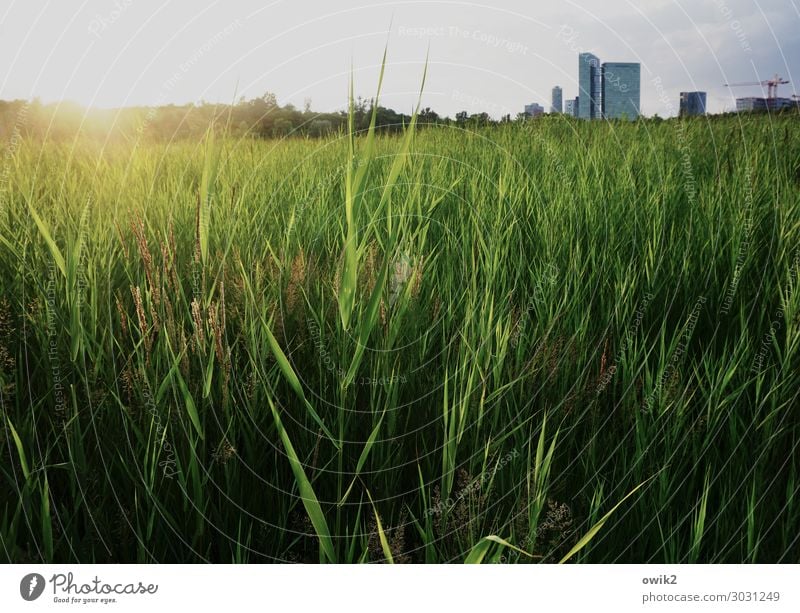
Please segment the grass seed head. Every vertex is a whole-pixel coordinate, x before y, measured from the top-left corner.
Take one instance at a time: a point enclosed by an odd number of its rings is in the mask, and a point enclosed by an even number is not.
[[[199,351],[203,349],[205,345],[205,337],[202,313],[202,308],[196,298],[192,300],[191,307],[194,326],[194,338],[197,350]]]

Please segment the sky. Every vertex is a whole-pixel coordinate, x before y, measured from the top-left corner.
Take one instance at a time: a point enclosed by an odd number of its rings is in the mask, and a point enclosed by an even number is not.
[[[389,45],[381,105],[410,113],[418,96],[427,56],[428,68],[422,103],[443,114],[487,112],[494,117],[521,112],[525,104],[537,102],[549,110],[552,86],[561,85],[565,100],[577,96],[578,52],[591,51],[603,61],[641,62],[643,114],[669,116],[677,113],[679,91],[707,90],[709,112],[733,110],[736,96],[763,95],[761,87],[725,88],[724,83],[761,81],[777,73],[793,82],[778,91],[785,97],[800,91],[800,0],[547,0],[496,0],[492,2],[351,0],[193,0],[0,0],[0,99],[68,100],[98,108],[197,102],[230,102],[235,96],[256,97],[273,91],[281,104],[291,103],[301,109],[309,98],[314,111],[333,111],[345,108],[351,69],[356,93],[368,99],[374,95],[383,51]]]

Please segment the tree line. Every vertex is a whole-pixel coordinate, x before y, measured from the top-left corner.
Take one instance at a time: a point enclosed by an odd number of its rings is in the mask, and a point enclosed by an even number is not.
[[[309,99],[301,110],[291,104],[279,105],[274,94],[268,93],[251,99],[240,98],[234,105],[204,102],[179,105],[172,104],[148,107],[127,107],[115,109],[87,109],[73,102],[42,104],[38,99],[27,100],[0,101],[0,142],[18,138],[59,141],[73,139],[80,135],[101,141],[134,139],[164,141],[201,137],[213,124],[218,132],[237,138],[278,138],[297,137],[314,138],[347,131],[348,114],[346,110],[325,113],[313,111]],[[453,118],[441,116],[430,108],[423,108],[418,117],[418,127],[440,125],[473,128],[523,122],[532,118],[520,112],[513,118],[508,114],[497,120],[484,113],[457,112]],[[376,112],[376,127],[381,133],[400,132],[411,121],[411,116],[379,105]],[[354,103],[354,122],[357,130],[367,130],[371,119],[373,101],[359,98]],[[798,108],[783,112],[798,114]],[[662,121],[656,114],[650,121]],[[706,121],[712,116],[694,118]],[[562,119],[573,119],[561,114]],[[714,117],[730,116],[726,113]]]
[[[291,104],[279,105],[274,94],[268,93],[251,99],[240,98],[236,104],[204,103],[177,105],[171,104],[149,107],[129,107],[113,109],[87,109],[73,102],[42,104],[38,99],[27,100],[0,101],[0,140],[10,139],[15,134],[28,139],[66,140],[79,136],[100,139],[120,139],[169,140],[200,137],[213,125],[221,132],[237,138],[321,137],[347,129],[348,114],[346,110],[325,113],[312,110],[309,99],[301,110]],[[509,114],[497,121],[484,112],[471,114],[462,110],[453,118],[441,116],[429,107],[420,111],[418,121],[420,127],[433,124],[479,127],[525,120],[525,113],[520,113],[513,121]],[[411,121],[411,116],[379,105],[376,111],[376,126],[379,131],[389,133],[401,131]],[[359,98],[354,103],[354,118],[356,129],[366,131],[371,120],[373,101]]]

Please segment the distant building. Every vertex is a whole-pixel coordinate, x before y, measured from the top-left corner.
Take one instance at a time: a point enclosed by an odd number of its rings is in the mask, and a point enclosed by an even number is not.
[[[679,116],[689,116],[704,115],[706,112],[706,92],[680,92],[680,99]]]
[[[544,112],[544,107],[536,103],[531,103],[524,106],[525,114],[531,117],[537,117],[541,116]]]
[[[569,116],[576,117],[578,116],[578,99],[577,97],[573,99],[569,99],[565,101],[564,113]]]
[[[750,111],[776,111],[796,106],[798,103],[789,98],[776,98],[746,97],[736,99],[736,108],[737,112]]]
[[[601,70],[602,88],[602,117],[606,119],[624,119],[633,120],[639,117],[640,111],[641,68],[639,63],[607,62],[602,64]]]
[[[559,86],[554,86],[552,90],[551,113],[563,113],[562,100],[562,88]]]
[[[787,98],[777,98],[767,99],[767,108],[770,110],[779,110],[792,108],[800,106],[798,103],[800,101]]]
[[[579,86],[578,107],[578,117],[584,119],[598,119],[601,115],[601,83],[600,62],[598,57],[590,53],[579,53],[579,61],[578,82]]]
[[[767,110],[766,98],[757,97],[736,98],[736,108],[737,112],[748,111]]]

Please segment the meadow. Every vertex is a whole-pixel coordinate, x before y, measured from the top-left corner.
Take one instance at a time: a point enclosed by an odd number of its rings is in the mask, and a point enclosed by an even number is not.
[[[800,498],[798,494],[800,392],[800,127],[796,116],[758,116],[582,123],[562,116],[486,128],[406,125],[400,134],[340,132],[325,138],[237,139],[216,135],[170,142],[21,141],[0,160],[0,543],[8,562],[673,562],[797,562],[800,558]]]

